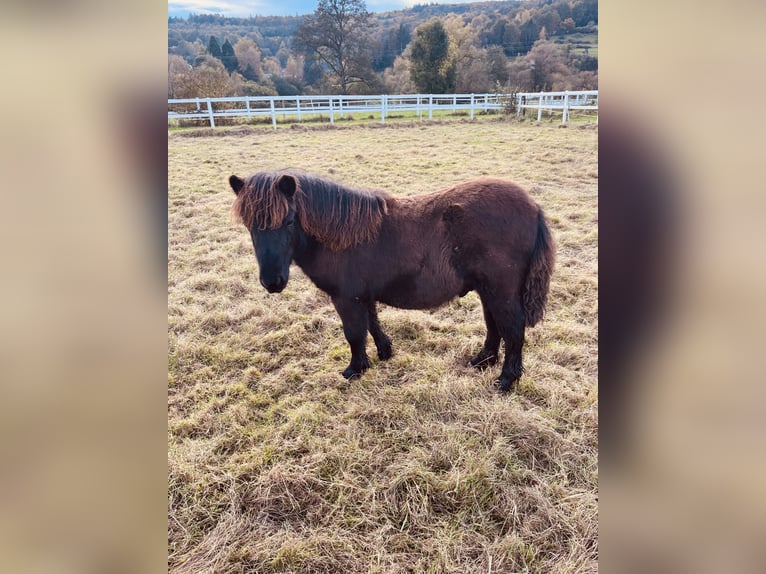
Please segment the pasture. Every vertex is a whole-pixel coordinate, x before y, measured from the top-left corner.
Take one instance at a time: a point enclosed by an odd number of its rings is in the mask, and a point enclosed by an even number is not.
[[[420,573],[486,572],[583,573],[598,570],[597,273],[597,126],[484,121],[314,129],[298,126],[293,129],[171,133],[169,137],[168,291],[168,559],[170,572]],[[379,305],[380,321],[393,342],[394,356],[379,362],[370,338],[367,344],[372,366],[361,378],[346,381],[340,374],[351,356],[332,303],[294,265],[286,291],[271,296],[261,287],[249,233],[228,214],[234,198],[227,176],[291,167],[360,187],[375,187],[400,195],[429,192],[482,174],[510,178],[525,187],[546,212],[558,248],[546,319],[526,332],[525,371],[514,393],[502,395],[492,386],[500,368],[477,371],[466,363],[481,348],[485,333],[479,297],[473,292],[434,311],[406,311]]]

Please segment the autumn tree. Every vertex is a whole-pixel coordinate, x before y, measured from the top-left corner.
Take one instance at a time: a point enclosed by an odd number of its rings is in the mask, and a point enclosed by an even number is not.
[[[459,93],[475,93],[491,91],[495,85],[495,79],[490,77],[490,64],[486,49],[479,47],[480,41],[477,29],[472,24],[466,24],[461,16],[451,14],[442,21],[449,38],[451,58],[455,66],[455,90]]]
[[[513,61],[509,66],[509,78],[511,87],[523,91],[556,91],[573,89],[573,71],[567,65],[567,58],[561,46],[547,41],[537,41],[528,54]]]
[[[415,37],[410,46],[410,78],[420,92],[425,93],[448,93],[455,90],[456,70],[454,59],[451,57],[449,36],[440,20],[434,19],[418,27],[415,32]]]
[[[570,34],[574,32],[576,26],[574,20],[570,17],[568,17],[562,21],[560,25],[561,30],[566,34]]]
[[[260,49],[256,43],[250,38],[241,38],[234,46],[234,50],[238,65],[238,69],[247,80],[259,80],[262,74],[262,66],[261,62],[262,54]]]
[[[317,61],[323,66],[332,78],[341,94],[347,94],[352,87],[358,84],[369,84],[374,74],[371,67],[370,38],[371,15],[367,10],[364,0],[320,0],[316,9],[296,31],[294,37],[294,46],[308,57]]]
[[[384,70],[382,79],[386,92],[392,94],[403,94],[416,93],[416,88],[411,79],[409,68],[409,61],[404,54],[396,57],[392,66]]]
[[[168,98],[174,98],[179,97],[179,90],[183,89],[183,85],[187,83],[192,71],[192,67],[188,64],[184,58],[176,54],[170,54],[168,58]]]
[[[172,91],[175,98],[216,97],[225,97],[233,94],[234,86],[231,78],[224,67],[221,61],[209,55],[198,58],[199,64],[192,68],[178,59],[181,58],[172,54],[169,59],[169,92]]]

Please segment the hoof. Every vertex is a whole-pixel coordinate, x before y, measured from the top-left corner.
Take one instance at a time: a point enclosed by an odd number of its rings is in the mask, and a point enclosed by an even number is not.
[[[484,352],[480,352],[479,354],[474,357],[470,359],[469,363],[473,368],[483,369],[487,367],[493,366],[497,363],[498,359],[497,354],[485,354]]]
[[[499,390],[500,392],[505,393],[509,393],[513,389],[514,385],[518,379],[514,380],[507,379],[501,377],[495,381],[495,385]]]
[[[342,376],[347,379],[357,378],[361,376],[365,370],[367,370],[370,366],[369,360],[365,356],[365,359],[358,365],[351,364],[342,372]]]
[[[381,349],[378,349],[378,356],[380,360],[387,360],[391,358],[393,353],[392,352],[392,347],[389,345]]]
[[[361,377],[363,371],[356,371],[348,367],[341,373],[343,377],[349,380],[356,378]]]

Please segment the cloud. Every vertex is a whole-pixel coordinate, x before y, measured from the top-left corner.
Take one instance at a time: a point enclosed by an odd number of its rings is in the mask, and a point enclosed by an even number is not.
[[[168,3],[168,13],[172,15],[175,14],[183,14],[191,12],[200,14],[207,13],[214,13],[221,14],[225,16],[247,16],[251,14],[260,14],[267,13],[269,4],[267,1],[251,1],[243,2],[239,1],[215,0],[182,0]]]

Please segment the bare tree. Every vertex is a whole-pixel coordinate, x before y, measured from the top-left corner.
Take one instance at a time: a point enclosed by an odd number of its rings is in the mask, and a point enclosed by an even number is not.
[[[346,94],[354,84],[369,84],[373,76],[370,49],[370,14],[367,10],[364,0],[320,0],[315,11],[296,32],[294,36],[295,47],[304,52],[308,57],[318,60],[336,81],[341,94]]]

